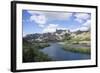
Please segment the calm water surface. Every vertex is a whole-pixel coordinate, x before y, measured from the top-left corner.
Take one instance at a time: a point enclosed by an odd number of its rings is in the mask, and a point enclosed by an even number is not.
[[[43,48],[45,49],[39,50],[46,54],[48,54],[49,57],[53,59],[51,60],[56,60],[54,61],[58,60],[56,61],[67,60],[77,60],[90,59],[90,55],[86,54],[76,53],[68,51],[66,51],[62,48],[60,44],[55,43],[51,43],[49,47]]]

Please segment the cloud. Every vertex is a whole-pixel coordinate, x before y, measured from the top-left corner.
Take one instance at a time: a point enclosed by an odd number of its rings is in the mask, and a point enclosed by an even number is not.
[[[34,11],[28,10],[27,12],[31,15],[30,18],[31,23],[33,20],[39,27],[43,27],[42,28],[46,26],[44,25],[48,23],[48,20],[52,20],[50,21],[55,20],[66,20],[70,19],[70,17],[74,14],[71,12],[65,12],[67,13],[63,12],[55,12],[51,11],[53,12],[43,11]],[[49,24],[50,24],[50,23],[49,22]]]
[[[69,12],[64,13],[66,12],[59,12],[61,13],[57,12],[45,12],[45,15],[50,18],[54,18],[58,20],[67,20],[71,17],[73,13]]]
[[[81,19],[86,20],[90,18],[90,14],[86,13],[77,13],[76,12],[75,17]]]
[[[83,27],[79,28],[79,30],[84,31],[88,30],[88,27]]]
[[[77,18],[74,20],[80,22],[78,23],[83,23],[85,21],[81,20],[83,19]]]
[[[83,31],[85,31],[91,28],[90,26],[91,24],[91,20],[90,19],[85,22],[86,23],[81,24],[81,26],[77,28],[73,29],[71,29],[72,32],[80,30]]]
[[[44,26],[46,23],[46,17],[43,13],[34,11],[29,11],[27,12],[31,14],[30,19],[30,21],[35,21],[33,22],[38,23],[36,24],[40,27],[44,27]]]
[[[87,20],[86,22],[81,25],[85,26],[90,27],[91,23],[91,20]]]
[[[73,12],[65,12],[67,13],[63,12],[55,12],[51,11],[53,12],[45,11],[27,11],[31,16],[30,17],[30,21],[35,21],[33,22],[37,23],[38,26],[43,28],[43,32],[55,32],[57,28],[58,29],[67,30],[67,28],[63,28],[59,27],[59,24],[52,24],[48,23],[48,20],[52,20],[50,21],[55,20],[67,20],[71,18],[72,16],[74,19],[74,20],[79,22],[80,24],[80,28],[76,28],[71,31],[81,30],[84,31],[82,30],[87,30],[88,27],[90,27],[91,21],[90,22],[91,15],[88,13],[79,13],[75,12],[77,13]],[[48,24],[48,26],[45,25]]]
[[[59,24],[49,24],[48,26],[43,29],[43,33],[50,32],[55,32],[57,30],[55,29],[62,30],[69,30],[67,28],[61,27],[60,28]]]
[[[57,12],[51,11],[53,12],[45,11],[28,11],[28,13],[32,14],[36,13],[35,14],[45,15],[48,19],[50,18],[54,18],[60,20],[66,20],[70,18],[73,14],[72,12]]]
[[[73,32],[78,30],[85,31],[91,28],[90,26],[91,24],[91,20],[90,19],[85,22],[86,23],[81,24],[81,26],[77,28],[73,29],[70,30]]]
[[[74,29],[69,30],[72,32],[74,32],[79,30],[83,31],[87,31],[89,28],[84,26],[83,27],[79,27]]]
[[[58,27],[59,24],[49,24],[48,26],[43,29],[43,33],[50,32],[55,32]]]
[[[77,18],[74,19],[80,23],[84,23],[84,21],[86,21],[90,19],[91,17],[92,16],[88,13],[76,13],[73,15]]]
[[[56,28],[59,30],[68,30],[68,28],[60,27]]]
[[[34,15],[30,17],[30,21],[34,21],[35,22],[41,27],[42,26],[43,27],[46,22],[46,17],[44,15],[40,15],[36,16],[38,15]]]
[[[28,10],[29,11],[26,11],[32,15],[36,13],[41,14],[41,12],[37,11]]]

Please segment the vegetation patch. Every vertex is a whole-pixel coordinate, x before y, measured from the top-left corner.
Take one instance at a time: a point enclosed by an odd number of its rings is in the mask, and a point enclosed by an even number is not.
[[[83,47],[78,48],[76,47],[72,47],[72,45],[62,45],[64,50],[67,50],[68,51],[80,53],[89,54],[91,53],[91,49],[89,48],[83,48],[85,47],[81,48]]]
[[[44,48],[50,45],[46,44],[46,43],[41,44],[43,43],[32,43],[32,44],[27,41],[24,40],[23,43],[23,62],[40,62],[47,61],[51,61],[53,59],[49,58],[49,56],[48,55],[43,53],[44,52],[38,51],[42,48]]]

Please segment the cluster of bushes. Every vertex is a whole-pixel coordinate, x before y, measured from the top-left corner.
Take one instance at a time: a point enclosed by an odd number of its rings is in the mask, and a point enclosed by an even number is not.
[[[42,61],[49,61],[52,60],[48,57],[49,56],[37,50],[32,48],[28,48],[29,50],[27,50],[27,52],[26,52],[23,50],[23,62],[42,62]],[[23,48],[24,49],[24,48]]]
[[[49,46],[49,44],[47,43],[32,43],[32,46],[37,48],[38,49],[42,49]]]
[[[91,54],[91,49],[89,48],[83,48],[85,47],[81,48],[83,47],[77,48],[78,47],[73,47],[70,45],[63,45],[63,49],[69,51],[74,52],[87,54]]]
[[[49,61],[52,59],[47,56],[49,55],[42,53],[44,52],[39,51],[39,49],[49,46],[49,45],[45,43],[41,44],[43,43],[32,43],[32,44],[25,41],[23,41],[23,62],[36,62]]]

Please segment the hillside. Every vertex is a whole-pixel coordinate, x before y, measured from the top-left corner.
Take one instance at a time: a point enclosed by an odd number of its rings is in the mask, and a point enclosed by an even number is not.
[[[75,42],[80,43],[90,43],[91,37],[90,39],[91,35],[89,31],[85,32],[84,32],[77,34],[75,34],[75,33],[70,36],[72,36],[71,41],[72,39],[73,43]]]

